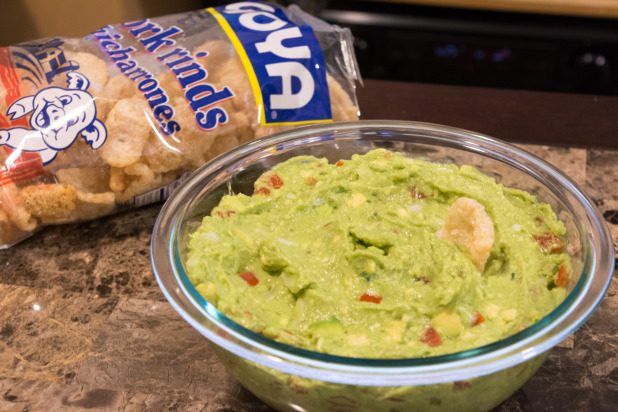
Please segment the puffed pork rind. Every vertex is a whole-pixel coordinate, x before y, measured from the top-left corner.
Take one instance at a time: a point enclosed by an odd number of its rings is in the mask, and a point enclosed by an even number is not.
[[[138,48],[130,57],[154,77],[166,94],[166,104],[173,109],[173,118],[181,127],[179,132],[163,133],[157,122],[170,113],[158,111],[158,119],[135,78],[146,74],[139,72],[130,76],[122,72],[111,53],[106,52],[93,34],[82,38],[46,38],[10,47],[12,63],[0,54],[0,70],[11,69],[16,80],[13,84],[0,83],[0,248],[7,248],[26,238],[44,225],[90,220],[143,204],[143,199],[163,200],[158,192],[168,194],[176,182],[211,159],[245,142],[295,127],[291,125],[261,126],[253,89],[242,60],[225,32],[212,16],[202,10],[148,19],[164,27],[179,26],[185,33],[175,38],[175,45],[183,48],[193,56],[200,56],[199,62],[207,69],[207,80],[217,91],[227,87],[233,91],[234,97],[217,105],[227,113],[227,122],[209,131],[202,130],[196,123],[194,111],[186,98],[179,80],[172,72],[173,66],[167,67],[147,52]],[[40,173],[30,179],[19,179],[21,171],[13,164],[20,150],[9,146],[5,129],[17,127],[33,128],[33,112],[28,112],[28,103],[11,106],[19,98],[36,95],[43,89],[54,88],[85,91],[91,98],[87,103],[97,108],[89,127],[84,128],[69,146],[56,151],[52,161],[42,165]],[[359,113],[355,92],[355,83],[361,80],[353,50],[353,40],[349,31],[326,23],[305,13],[295,5],[284,9],[290,21],[300,25],[311,25],[323,52],[333,121],[357,120]],[[104,28],[114,39],[126,31],[113,24]],[[87,78],[86,83],[80,78],[67,73],[79,72]],[[76,98],[72,93],[57,99]],[[51,67],[58,73],[48,78]],[[18,60],[29,54],[30,60]]]
[[[478,270],[482,273],[490,253],[495,240],[495,234],[493,222],[485,210],[484,206],[477,201],[466,197],[461,197],[454,202],[450,207],[443,226],[437,233],[438,237],[455,243],[465,248],[469,253],[471,259],[476,266]]]

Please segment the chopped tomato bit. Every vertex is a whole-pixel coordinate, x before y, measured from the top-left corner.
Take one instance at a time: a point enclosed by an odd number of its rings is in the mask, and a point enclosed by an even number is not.
[[[359,301],[364,302],[368,302],[377,304],[381,303],[382,299],[382,296],[376,296],[371,294],[365,293],[364,294],[360,296]]]
[[[292,380],[290,383],[290,389],[296,393],[301,394],[306,394],[309,392],[300,386],[296,380]]]
[[[569,280],[569,275],[566,267],[564,264],[560,265],[559,269],[555,276],[554,281],[556,285],[556,286],[565,288],[568,284]]]
[[[338,395],[334,396],[331,396],[330,399],[333,400],[340,400],[352,405],[356,405],[357,402],[353,399],[344,395]]]
[[[516,377],[520,377],[528,368],[529,364],[528,362],[524,362],[512,368],[514,369],[518,368],[521,369],[517,372]]]
[[[219,217],[223,218],[230,217],[231,215],[236,213],[236,212],[232,210],[229,210],[225,211],[219,211],[216,213]]]
[[[560,253],[563,249],[563,245],[561,240],[557,236],[550,232],[545,232],[534,236],[535,241],[538,243],[540,249],[545,253]]]
[[[220,328],[218,328],[216,333],[217,335],[225,338],[229,337],[229,334],[227,332]]]
[[[426,284],[430,283],[430,279],[425,275],[422,275],[421,278],[424,284]]]
[[[392,158],[393,156],[391,152],[388,151],[385,153],[385,157],[388,159]]]
[[[523,324],[519,324],[516,329],[515,332],[519,332],[525,329],[526,329],[527,326]]]
[[[455,381],[454,384],[454,388],[462,390],[463,389],[467,389],[471,387],[471,383],[468,381],[462,380],[464,381]]]
[[[432,326],[428,325],[425,332],[423,336],[419,337],[421,342],[426,344],[431,347],[436,347],[442,345],[442,340],[438,332]]]
[[[291,331],[290,331],[286,329],[282,329],[282,332],[284,332],[293,337],[298,341],[303,342],[305,339],[303,337],[296,334]]]
[[[343,166],[344,164],[345,163],[341,160],[340,159],[337,163],[336,161],[336,166],[339,167]]]
[[[476,310],[474,314],[473,321],[472,319],[471,325],[472,327],[477,326],[477,325],[486,321],[482,314],[477,310]]]
[[[259,282],[259,280],[255,275],[253,272],[247,271],[248,272],[243,272],[239,274],[239,277],[243,279],[248,285],[252,287],[256,286]]]
[[[317,180],[316,179],[312,177],[308,177],[305,181],[306,184],[312,186],[316,184],[317,182]]]
[[[271,187],[275,189],[278,189],[282,187],[284,183],[280,176],[276,174],[272,174],[268,179],[267,184]]]
[[[293,386],[291,387],[292,391],[293,391],[298,394],[306,394],[310,393],[306,390],[298,386]]]
[[[323,167],[323,165],[324,164],[321,163],[317,164],[317,167]]]
[[[270,191],[269,189],[264,187],[259,187],[261,188],[256,189],[254,193],[254,194],[268,196],[270,195]]]

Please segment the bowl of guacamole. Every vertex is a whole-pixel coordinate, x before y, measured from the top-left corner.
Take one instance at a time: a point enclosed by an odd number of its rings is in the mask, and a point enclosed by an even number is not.
[[[443,410],[482,411],[495,407],[512,394],[540,367],[551,348],[573,333],[595,311],[608,287],[613,267],[613,247],[607,227],[589,198],[567,176],[535,156],[507,143],[472,132],[439,125],[410,122],[364,121],[302,127],[245,144],[207,163],[179,187],[166,202],[155,225],[151,246],[153,265],[161,290],[181,316],[213,343],[220,359],[241,383],[270,406],[283,411]]]

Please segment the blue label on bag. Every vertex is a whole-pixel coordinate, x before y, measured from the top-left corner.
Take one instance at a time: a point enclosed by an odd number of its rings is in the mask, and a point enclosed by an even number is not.
[[[207,9],[216,18],[232,42],[246,69],[260,114],[260,124],[265,125],[314,123],[332,121],[330,101],[323,54],[313,30],[310,26],[297,26],[288,19],[283,9],[269,4],[248,1]]]

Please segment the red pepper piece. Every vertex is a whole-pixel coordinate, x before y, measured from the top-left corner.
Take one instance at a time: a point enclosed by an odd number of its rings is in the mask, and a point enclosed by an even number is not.
[[[550,232],[545,232],[534,236],[535,241],[538,243],[540,249],[545,253],[561,253],[563,249],[563,245],[561,240],[557,236]]]
[[[569,282],[569,275],[566,267],[563,263],[559,268],[558,272],[555,275],[554,281],[556,285],[556,286],[566,288]]]
[[[301,386],[299,385],[298,381],[294,380],[292,380],[290,384],[290,389],[296,393],[299,394],[308,394],[309,392]]]
[[[239,277],[243,279],[248,285],[252,287],[256,286],[259,282],[259,280],[255,275],[253,272],[247,271],[248,272],[243,272],[239,274]]]
[[[316,179],[312,177],[308,177],[305,181],[305,184],[312,186],[318,183]]]
[[[471,326],[473,327],[477,325],[486,321],[482,314],[477,310],[476,309],[474,316],[473,321],[472,319]]]
[[[221,337],[226,338],[228,338],[230,336],[227,332],[220,328],[218,328],[216,334]]]
[[[454,388],[459,390],[468,389],[471,387],[471,383],[468,381],[462,380],[464,381],[455,381],[454,384]]]
[[[371,294],[365,293],[364,294],[360,296],[359,301],[364,302],[368,302],[377,304],[381,303],[382,299],[382,296],[376,296]]]
[[[341,160],[340,159],[337,163],[336,161],[336,166],[339,167],[343,166],[344,164],[345,163]]]
[[[357,401],[347,396],[343,395],[338,395],[334,396],[331,396],[329,399],[332,401],[338,402],[342,405],[356,405]]]
[[[276,174],[274,174],[268,177],[267,184],[274,189],[278,189],[282,187],[284,183],[280,176]]]
[[[429,325],[427,327],[424,335],[420,337],[420,341],[423,343],[427,344],[428,346],[433,347],[441,346],[443,342],[439,334],[433,327]]]
[[[236,213],[236,212],[232,210],[229,210],[225,211],[220,211],[216,213],[219,217],[223,218],[230,217],[231,215]]]
[[[255,190],[254,194],[259,195],[269,196],[270,195],[270,191],[269,189],[264,187],[260,187]]]

